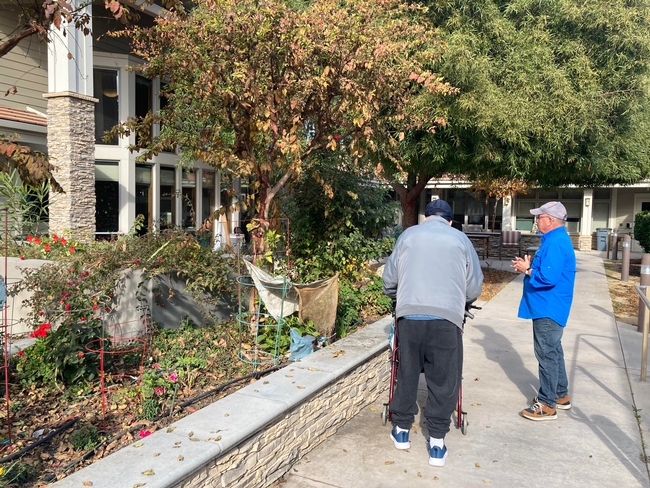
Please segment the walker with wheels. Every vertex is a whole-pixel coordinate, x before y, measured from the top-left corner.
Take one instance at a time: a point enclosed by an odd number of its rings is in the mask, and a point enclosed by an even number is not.
[[[383,408],[381,412],[382,425],[386,425],[388,421],[392,421],[392,414],[390,409],[397,380],[397,373],[399,362],[399,347],[397,319],[395,311],[395,304],[393,301],[393,309],[392,313],[393,319],[393,323],[391,333],[389,337],[389,343],[391,354],[390,360],[391,362],[391,374],[389,388],[389,397],[388,402],[383,404]],[[460,429],[462,434],[466,436],[468,427],[467,412],[463,411],[462,405],[463,395],[462,380],[458,393],[457,405],[455,410],[456,414],[456,428]],[[467,302],[464,315],[463,326],[463,332],[466,318],[474,319],[474,315],[468,310],[473,309],[481,310],[481,307],[475,306]]]

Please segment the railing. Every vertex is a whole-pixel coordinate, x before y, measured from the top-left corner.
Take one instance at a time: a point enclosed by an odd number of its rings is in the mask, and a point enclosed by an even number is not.
[[[643,314],[642,327],[642,351],[641,366],[640,381],[646,382],[646,375],[648,351],[648,337],[650,321],[650,301],[648,298],[648,286],[636,286],[635,289],[646,308],[646,313]]]

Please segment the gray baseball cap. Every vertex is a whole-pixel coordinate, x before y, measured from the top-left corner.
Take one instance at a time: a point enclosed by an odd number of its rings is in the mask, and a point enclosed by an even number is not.
[[[567,213],[566,209],[562,203],[558,202],[549,202],[538,208],[532,209],[529,212],[533,215],[540,215],[545,214],[563,221],[567,221]]]

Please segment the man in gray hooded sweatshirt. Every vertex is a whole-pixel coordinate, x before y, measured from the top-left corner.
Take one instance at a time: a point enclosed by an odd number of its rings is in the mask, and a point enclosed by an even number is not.
[[[451,416],[456,405],[462,377],[463,350],[462,333],[465,305],[477,299],[481,292],[483,277],[477,253],[466,235],[451,227],[453,211],[444,200],[433,200],[425,208],[425,220],[422,224],[408,228],[399,238],[385,266],[383,277],[385,294],[396,300],[396,316],[398,320],[399,362],[396,387],[390,407],[393,423],[391,438],[398,449],[410,448],[409,432],[418,411],[416,400],[420,373],[424,371],[428,392],[425,414],[429,436],[429,465],[444,466],[447,454],[444,438],[450,428]]]

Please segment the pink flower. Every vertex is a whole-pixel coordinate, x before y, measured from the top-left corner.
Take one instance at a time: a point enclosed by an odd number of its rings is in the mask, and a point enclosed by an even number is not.
[[[173,382],[174,382],[178,379],[177,378],[176,374],[172,373],[169,376],[169,380]]]
[[[65,310],[67,311],[70,310],[71,306],[70,308],[70,304],[66,304],[65,306]]]
[[[164,390],[163,389],[162,387],[155,387],[155,393],[158,394],[162,394]]]
[[[139,433],[140,438],[144,438],[152,434],[150,430],[140,430]]]
[[[80,358],[82,358],[86,355],[85,354],[84,352],[80,352],[76,355]]]

